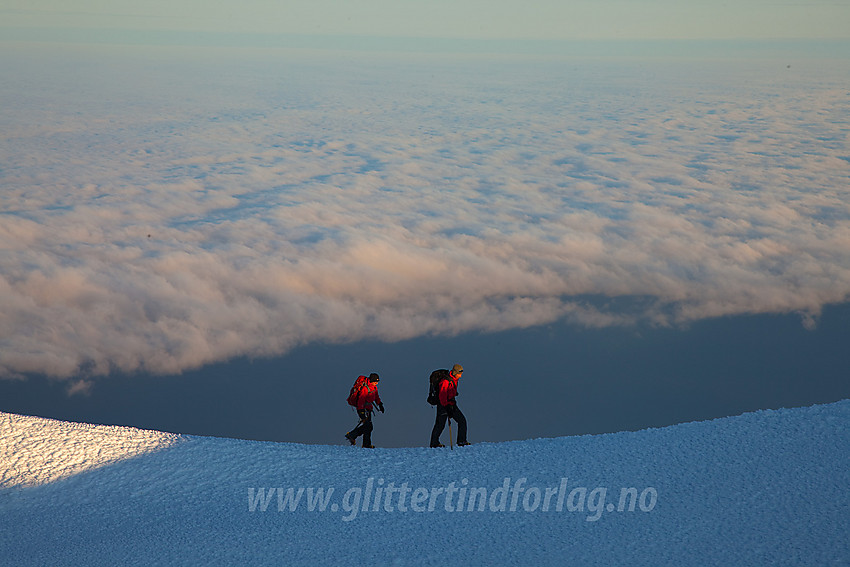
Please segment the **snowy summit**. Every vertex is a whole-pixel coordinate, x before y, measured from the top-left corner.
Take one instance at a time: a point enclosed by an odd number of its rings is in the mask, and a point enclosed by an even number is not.
[[[84,425],[0,412],[0,557],[5,565],[353,565],[445,565],[448,559],[459,565],[850,565],[850,432],[850,399],[827,405],[751,413],[735,417],[649,430],[605,435],[477,444],[452,450],[421,448],[363,450],[346,446],[315,446],[187,436],[124,427]]]

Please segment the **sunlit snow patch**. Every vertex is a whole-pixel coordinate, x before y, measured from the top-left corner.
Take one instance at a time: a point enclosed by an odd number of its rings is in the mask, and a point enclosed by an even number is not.
[[[3,442],[0,446],[0,488],[40,485],[172,446],[180,441],[181,437],[175,434],[124,427],[72,423],[43,418],[14,415],[0,412],[0,430]]]

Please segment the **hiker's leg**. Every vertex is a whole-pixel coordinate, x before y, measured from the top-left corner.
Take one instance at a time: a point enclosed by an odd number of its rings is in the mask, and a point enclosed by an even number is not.
[[[358,424],[351,431],[346,434],[346,437],[351,439],[355,439],[361,434],[361,430],[362,422],[358,422]]]
[[[467,422],[465,416],[457,405],[452,406],[452,411],[450,417],[456,422],[458,427],[457,438],[457,442],[459,445],[467,442]]]
[[[440,445],[439,439],[445,427],[448,416],[446,409],[444,406],[437,405],[436,419],[432,431],[430,443],[430,447],[436,447]]]
[[[365,410],[357,410],[357,414],[360,420],[357,425],[347,436],[352,439],[356,439],[356,438],[364,433],[364,425],[367,419]]]
[[[371,438],[371,434],[373,427],[371,420],[365,424],[363,434],[363,439],[362,444],[365,448],[372,445]]]
[[[371,438],[371,433],[373,429],[373,426],[371,418],[371,413],[369,410],[365,410],[365,418],[363,421],[363,441],[362,443],[364,447],[370,446],[372,445]]]

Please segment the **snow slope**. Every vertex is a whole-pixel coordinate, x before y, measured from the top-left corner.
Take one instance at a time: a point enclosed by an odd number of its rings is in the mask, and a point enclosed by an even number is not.
[[[453,450],[420,448],[367,450],[345,446],[313,446],[185,436],[121,427],[94,426],[0,413],[0,563],[7,565],[357,565],[850,565],[850,399],[827,405],[751,413],[736,417],[619,434],[479,444]]]

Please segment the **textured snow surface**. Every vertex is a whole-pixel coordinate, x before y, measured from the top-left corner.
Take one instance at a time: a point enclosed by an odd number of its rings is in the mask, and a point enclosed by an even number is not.
[[[0,561],[5,565],[447,565],[850,565],[850,399],[827,405],[751,413],[736,417],[619,434],[480,444],[451,450],[421,448],[365,450],[346,446],[316,446],[183,436],[129,428],[86,425],[0,413]],[[504,485],[514,489],[519,478],[522,486],[506,493],[507,507],[499,509],[499,497],[482,508],[456,510],[460,489],[483,488],[494,497]],[[445,506],[445,493],[437,494],[432,511],[413,511],[412,500],[416,488],[435,494],[434,488],[454,490],[452,505]],[[319,488],[334,489],[324,511],[307,509],[306,496]],[[617,509],[622,488],[633,488],[641,498],[632,509]],[[289,489],[305,489],[295,511],[277,499]],[[397,491],[374,506],[378,488],[392,487]],[[565,486],[562,510],[557,511],[554,491]],[[538,498],[549,489],[553,495],[546,511]],[[401,486],[409,488],[404,505],[398,506]],[[352,505],[358,492],[365,500]]]
[[[0,429],[3,443],[0,447],[0,487],[31,486],[53,481],[72,475],[171,446],[180,439],[178,435],[153,431],[146,431],[128,427],[104,426],[63,422],[39,418],[0,413]]]

